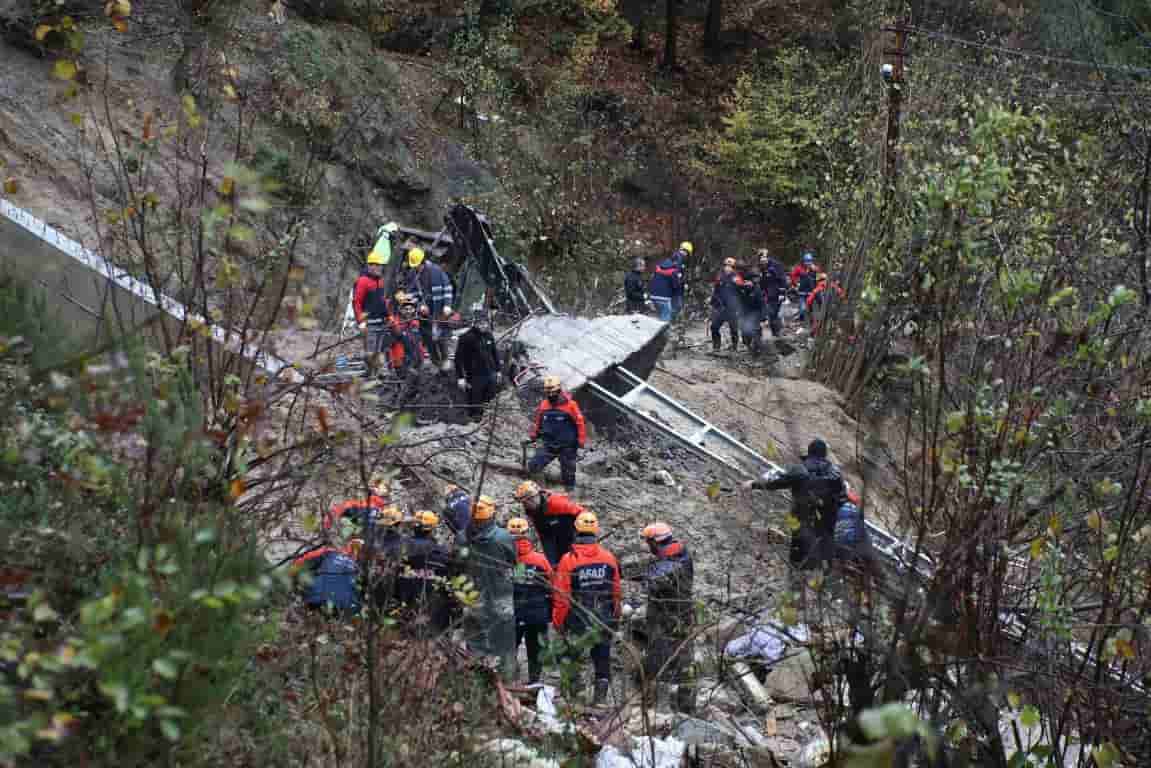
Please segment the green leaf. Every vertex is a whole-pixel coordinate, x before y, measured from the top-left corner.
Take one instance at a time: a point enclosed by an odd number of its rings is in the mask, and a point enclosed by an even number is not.
[[[128,689],[123,683],[102,683],[99,687],[102,693],[112,700],[117,711],[122,714],[128,711],[130,695]]]
[[[1104,561],[1110,563],[1117,559],[1120,551],[1118,545],[1112,545],[1103,550],[1103,557]]]
[[[1114,745],[1110,742],[1106,742],[1092,750],[1091,755],[1096,764],[1097,768],[1111,768],[1118,760],[1120,756],[1118,751]]]
[[[706,495],[710,501],[714,501],[719,497],[721,490],[721,483],[717,480],[709,484],[706,489]]]
[[[156,658],[152,664],[152,670],[158,675],[166,679],[175,679],[178,675],[178,669],[171,661],[165,658]]]
[[[1007,694],[1007,699],[1009,707],[1014,710],[1019,710],[1021,703],[1021,698],[1019,694],[1013,691]]]
[[[1040,714],[1036,707],[1032,705],[1028,705],[1023,708],[1019,719],[1021,724],[1027,728],[1034,728],[1040,723]]]
[[[33,612],[33,618],[35,622],[40,623],[57,620],[58,616],[57,612],[49,605],[45,603],[40,603],[35,608]]]
[[[61,59],[56,61],[53,67],[53,76],[59,79],[69,81],[73,80],[76,76],[78,71],[76,65],[73,61],[66,59]]]
[[[181,730],[178,724],[174,721],[165,719],[160,721],[160,729],[165,738],[172,742],[178,741],[181,737]]]

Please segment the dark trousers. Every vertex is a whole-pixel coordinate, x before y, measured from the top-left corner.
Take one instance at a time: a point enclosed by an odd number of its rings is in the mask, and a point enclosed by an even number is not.
[[[740,330],[743,342],[746,348],[757,354],[759,350],[762,332],[760,324],[762,316],[762,310],[758,310],[754,312],[746,312],[741,316],[740,323]]]
[[[364,344],[365,362],[370,375],[374,375],[382,365],[381,356],[385,355],[390,339],[390,332],[384,320],[368,320],[364,338]]]
[[[611,681],[611,642],[609,634],[607,639],[602,640],[591,647],[589,654],[592,662],[595,680]],[[570,644],[565,647],[562,655],[571,662],[581,662],[584,657],[583,653]],[[600,637],[604,636],[605,632],[600,630]]]
[[[538,682],[542,672],[542,662],[540,658],[541,651],[546,641],[548,629],[548,624],[522,624],[517,621],[516,630],[516,647],[517,653],[521,642],[526,642],[527,655],[528,659],[529,679],[532,683]]]
[[[528,473],[534,475],[541,472],[554,460],[558,458],[560,462],[562,483],[568,489],[574,488],[576,484],[577,447],[558,447],[541,445],[530,460],[528,466]]]
[[[733,349],[738,347],[739,337],[739,313],[734,310],[723,308],[717,308],[712,311],[710,330],[713,346],[718,349],[722,344],[721,331],[723,325],[728,325]]]
[[[679,711],[690,712],[694,710],[696,694],[695,686],[692,680],[692,665],[694,657],[694,643],[686,636],[673,633],[657,632],[649,640],[643,663],[643,671],[649,683],[653,683],[657,680],[677,683],[675,706]],[[662,671],[662,677],[658,677]]]
[[[773,337],[779,337],[782,333],[782,322],[780,316],[781,305],[777,302],[767,303],[765,310],[765,318],[769,322],[771,333]]]
[[[480,421],[483,415],[484,407],[496,396],[496,378],[495,374],[474,376],[468,380],[467,401],[469,417],[474,421]]]
[[[807,292],[800,292],[797,294],[799,305],[799,310],[796,316],[796,320],[805,320],[807,316],[806,306],[809,293]]]
[[[424,347],[427,351],[432,362],[437,366],[441,364],[444,358],[443,342],[439,340],[439,330],[437,322],[429,318],[421,318],[419,324],[420,334]]]

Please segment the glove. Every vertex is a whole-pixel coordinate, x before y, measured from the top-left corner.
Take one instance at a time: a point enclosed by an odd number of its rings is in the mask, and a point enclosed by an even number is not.
[[[469,388],[469,384],[465,378],[461,378],[457,380],[457,385],[460,391],[467,391]]]
[[[496,386],[498,387],[502,386],[504,378],[502,373],[497,373],[495,380]]]
[[[429,313],[429,309],[427,305],[421,304],[419,308],[419,313],[423,316],[427,316]]]
[[[755,480],[748,480],[741,483],[741,487],[745,490],[752,490]]]
[[[367,323],[362,321],[357,324],[360,331],[366,331],[367,327]]]
[[[452,312],[452,306],[445,306],[442,313],[444,317],[450,317]]]

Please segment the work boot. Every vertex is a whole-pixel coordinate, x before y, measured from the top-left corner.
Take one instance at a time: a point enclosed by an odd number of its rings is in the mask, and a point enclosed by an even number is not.
[[[593,706],[604,706],[607,702],[607,697],[610,683],[609,679],[599,678],[595,681],[593,701]]]
[[[535,685],[540,683],[542,672],[542,666],[538,661],[533,663],[529,660],[529,672],[528,685]]]
[[[730,351],[734,352],[738,351],[738,340],[734,339],[733,339],[731,343]]]
[[[712,345],[713,353],[719,353],[721,350],[722,344],[720,339],[713,337],[712,341]]]

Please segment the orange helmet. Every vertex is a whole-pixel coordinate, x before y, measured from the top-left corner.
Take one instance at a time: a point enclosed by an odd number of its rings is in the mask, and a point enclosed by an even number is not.
[[[578,533],[591,534],[598,534],[599,530],[598,517],[592,512],[588,511],[584,511],[577,516],[574,525],[575,529]]]
[[[517,537],[524,537],[528,534],[530,526],[529,522],[525,519],[520,517],[510,518],[507,524],[507,530],[510,535]]]
[[[403,520],[403,513],[397,505],[393,504],[385,506],[381,511],[380,510],[378,524],[383,527],[392,527],[400,524]]]
[[[416,527],[422,529],[431,530],[437,527],[439,523],[439,517],[433,512],[426,510],[420,510],[415,513],[414,520]]]
[[[671,539],[673,534],[670,526],[663,522],[656,522],[648,525],[641,532],[641,537],[650,542],[661,544]]]
[[[473,521],[484,521],[494,519],[496,508],[495,502],[490,496],[482,495],[473,503],[472,514]]]

